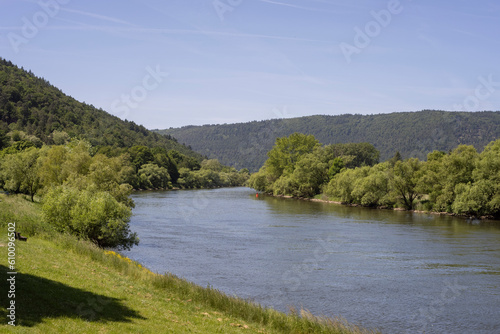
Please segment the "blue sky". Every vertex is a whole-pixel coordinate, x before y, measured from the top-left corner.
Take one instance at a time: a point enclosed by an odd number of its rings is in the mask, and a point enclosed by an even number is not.
[[[335,115],[349,113],[370,114],[429,109],[456,110],[499,110],[500,100],[500,1],[370,0],[337,1],[331,0],[143,0],[117,1],[42,0],[38,1],[0,0],[0,56],[43,77],[67,94],[126,119],[132,120],[149,128],[164,128],[191,125],[228,123],[319,114]]]

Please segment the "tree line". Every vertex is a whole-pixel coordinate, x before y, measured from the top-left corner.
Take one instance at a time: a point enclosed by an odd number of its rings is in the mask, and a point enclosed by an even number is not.
[[[313,136],[296,133],[288,137],[278,138],[264,165],[258,172],[251,175],[248,185],[254,189],[276,195],[288,195],[298,197],[318,197],[346,203],[371,207],[402,208],[410,210],[418,210],[444,212],[461,215],[490,216],[498,217],[500,213],[500,139],[490,142],[480,154],[472,145],[461,145],[448,152],[435,150],[427,155],[427,161],[411,158],[403,160],[398,152],[391,158],[379,164],[375,148],[369,144],[339,144],[322,146]]]
[[[92,241],[102,247],[115,247],[128,249],[138,243],[137,234],[131,232],[128,224],[134,204],[129,196],[134,189],[209,188],[241,185],[250,177],[247,170],[238,171],[233,168],[221,165],[217,160],[198,160],[174,150],[158,147],[150,148],[146,146],[136,145],[129,148],[120,148],[108,146],[95,147],[85,140],[71,139],[64,133],[54,133],[55,141],[65,141],[58,145],[42,145],[38,147],[21,132],[9,133],[11,139],[8,147],[0,150],[0,188],[12,193],[28,194],[33,202],[36,195],[42,197],[44,221],[60,232],[67,232]]]
[[[295,132],[311,134],[323,144],[370,142],[380,151],[381,162],[390,159],[398,149],[404,159],[414,157],[425,160],[427,153],[438,150],[447,152],[462,144],[472,145],[479,151],[491,141],[500,137],[500,111],[470,112],[451,112],[435,110],[426,110],[416,112],[404,112],[385,114],[363,115],[318,115],[294,118],[277,119],[244,123],[196,126],[188,126],[180,128],[161,130],[154,130],[161,134],[172,135],[182,143],[192,145],[193,149],[212,158],[218,158],[223,164],[240,168],[245,167],[255,172],[261,167],[267,158],[266,153],[272,148],[276,138],[290,135]]]

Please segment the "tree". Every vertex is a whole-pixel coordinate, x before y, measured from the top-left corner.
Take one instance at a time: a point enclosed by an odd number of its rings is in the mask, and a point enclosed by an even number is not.
[[[2,177],[4,181],[4,189],[14,192],[21,192],[29,194],[33,203],[34,200],[34,196],[40,188],[41,186],[40,178],[38,172],[39,167],[37,161],[40,155],[40,150],[36,148],[32,147],[18,153],[6,155],[2,162]]]
[[[338,157],[342,158],[343,162],[346,167],[351,168],[366,166],[373,166],[379,162],[380,153],[372,144],[366,143],[339,143],[325,146],[325,155],[328,156],[328,160],[332,160]]]
[[[109,192],[115,199],[131,208],[134,207],[133,201],[129,196],[132,190],[132,186],[125,181],[130,177],[130,173],[133,173],[133,169],[126,155],[122,155],[118,157],[109,158],[101,154],[97,154],[92,159],[89,168],[89,173],[85,176],[90,184],[94,185],[97,190]]]
[[[419,197],[419,193],[417,191],[417,184],[419,179],[419,175],[418,173],[421,167],[421,162],[415,158],[404,161],[399,161],[395,164],[391,174],[390,175],[390,186],[402,202],[403,206],[408,210],[412,210],[414,206],[414,201]]]
[[[180,176],[178,180],[178,184],[183,188],[191,189],[192,188],[198,188],[201,186],[199,180],[194,173],[194,172],[187,168],[183,167],[178,170],[180,171],[179,172]]]
[[[299,133],[294,133],[287,137],[277,138],[274,146],[268,153],[268,158],[266,162],[268,172],[276,178],[278,178],[284,173],[291,174],[295,168],[295,165],[301,156],[308,153],[312,153],[315,148],[320,146],[319,142],[315,139],[313,135],[307,135]]]
[[[128,152],[131,158],[131,161],[137,171],[144,165],[154,161],[154,157],[151,151],[148,147],[140,145],[135,145],[128,149]]]
[[[389,164],[393,167],[396,163],[398,161],[402,161],[402,159],[401,155],[399,151],[397,151],[394,156],[390,159],[388,160]]]
[[[65,180],[67,179],[69,171],[66,169],[62,169],[68,157],[68,149],[63,146],[56,146],[48,147],[46,146],[42,148],[42,153],[39,159],[39,174],[41,181],[43,185],[47,189],[52,186],[62,185]]]
[[[142,165],[138,172],[139,181],[141,189],[156,189],[160,188],[164,189],[172,187],[170,181],[171,179],[166,168],[160,167],[155,164],[146,164]]]
[[[499,212],[498,202],[493,202],[491,201],[495,193],[495,185],[485,180],[481,180],[477,182],[466,184],[461,183],[456,185],[455,189],[456,197],[452,205],[453,212],[457,214],[465,214],[478,215],[493,214]]]
[[[476,163],[476,167],[472,174],[474,182],[473,186],[471,186],[470,193],[475,194],[480,193],[475,198],[483,198],[483,203],[482,205],[485,209],[478,211],[479,214],[488,214],[496,216],[500,216],[500,139],[499,139],[488,144],[480,155]],[[463,197],[458,198],[458,194],[455,202],[462,201]],[[454,207],[457,209],[458,205]]]
[[[168,173],[171,178],[171,182],[175,184],[179,178],[179,174],[178,167],[174,160],[165,152],[154,153],[154,162],[160,167],[161,167],[165,168],[168,172]]]
[[[258,191],[271,192],[273,191],[270,188],[271,183],[268,179],[269,175],[266,170],[266,166],[263,166],[258,172],[251,174],[249,179],[247,183],[249,187],[254,189]]]
[[[389,179],[387,167],[391,165],[386,163],[384,164],[379,164],[372,167],[360,167],[363,171],[364,177],[358,177],[354,182],[353,189],[351,194],[355,200],[355,202],[365,206],[391,205],[395,203],[390,196]]]
[[[211,170],[217,172],[218,172],[222,171],[224,166],[216,159],[206,159],[201,162],[201,169]]]
[[[63,145],[69,142],[70,138],[68,134],[64,131],[60,131],[54,130],[51,134],[50,136],[52,140],[52,142],[56,145]]]
[[[92,159],[92,153],[94,153],[94,149],[90,143],[84,140],[73,140],[66,145],[68,151],[68,155],[63,165],[63,173],[67,175],[75,174],[82,175],[86,175],[89,173],[89,169]]]
[[[301,157],[297,163],[295,169],[291,175],[294,184],[299,185],[295,191],[294,195],[301,197],[311,197],[319,193],[323,184],[328,181],[328,165],[320,160],[317,154],[309,153]]]
[[[439,160],[441,163],[437,175],[435,190],[438,194],[432,194],[431,197],[435,199],[435,208],[439,211],[443,211],[452,212],[452,205],[456,196],[455,188],[459,183],[467,184],[473,181],[473,173],[479,156],[476,150],[473,146],[465,145],[460,145],[449,154],[444,156]]]
[[[341,172],[341,171],[345,166],[343,161],[342,158],[338,157],[337,157],[332,160],[331,161],[330,166],[328,171],[328,175],[330,180],[337,174]]]
[[[8,146],[9,142],[8,138],[5,131],[1,129],[0,130],[0,149],[4,149],[3,148]]]
[[[284,195],[299,196],[298,191],[299,185],[292,175],[283,174],[273,183],[273,187],[272,187],[274,196],[275,195]]]
[[[326,194],[330,197],[334,199],[339,200],[344,203],[353,203],[354,199],[352,195],[353,188],[355,180],[363,176],[360,167],[355,169],[347,169],[337,174],[331,179],[326,188]]]

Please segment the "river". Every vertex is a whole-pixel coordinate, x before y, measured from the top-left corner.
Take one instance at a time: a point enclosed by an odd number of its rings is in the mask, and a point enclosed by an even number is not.
[[[391,333],[500,333],[500,222],[458,219],[454,217],[397,211],[371,209],[256,195],[250,188],[225,188],[211,190],[155,191],[134,193],[132,197],[136,204],[131,221],[131,229],[139,234],[140,245],[122,253],[158,273],[170,272],[202,286],[209,285],[230,295],[235,295],[287,312],[290,306],[308,309],[315,315],[341,316],[353,323]]]

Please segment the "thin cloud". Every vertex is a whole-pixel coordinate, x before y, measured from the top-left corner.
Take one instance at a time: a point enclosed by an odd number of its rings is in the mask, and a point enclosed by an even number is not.
[[[338,14],[342,12],[338,11],[335,11],[323,9],[314,8],[301,6],[293,4],[275,1],[273,0],[260,0],[258,1],[275,5],[282,6],[290,7],[303,10],[319,12],[326,13],[331,13]]]
[[[93,18],[109,22],[122,24],[126,25],[133,26],[133,24],[123,20],[108,16],[101,15],[89,12],[84,11],[65,8],[61,8],[61,10],[67,12],[76,14]]]
[[[197,35],[220,36],[250,38],[258,38],[280,40],[300,41],[307,42],[326,43],[331,44],[331,41],[285,36],[273,35],[255,34],[239,33],[203,30],[179,29],[150,28],[132,27],[117,27],[107,26],[85,25],[80,26],[52,26],[45,28],[49,30],[65,30],[98,31],[119,33],[120,32],[158,34],[186,34]],[[4,30],[1,26],[0,30]]]

